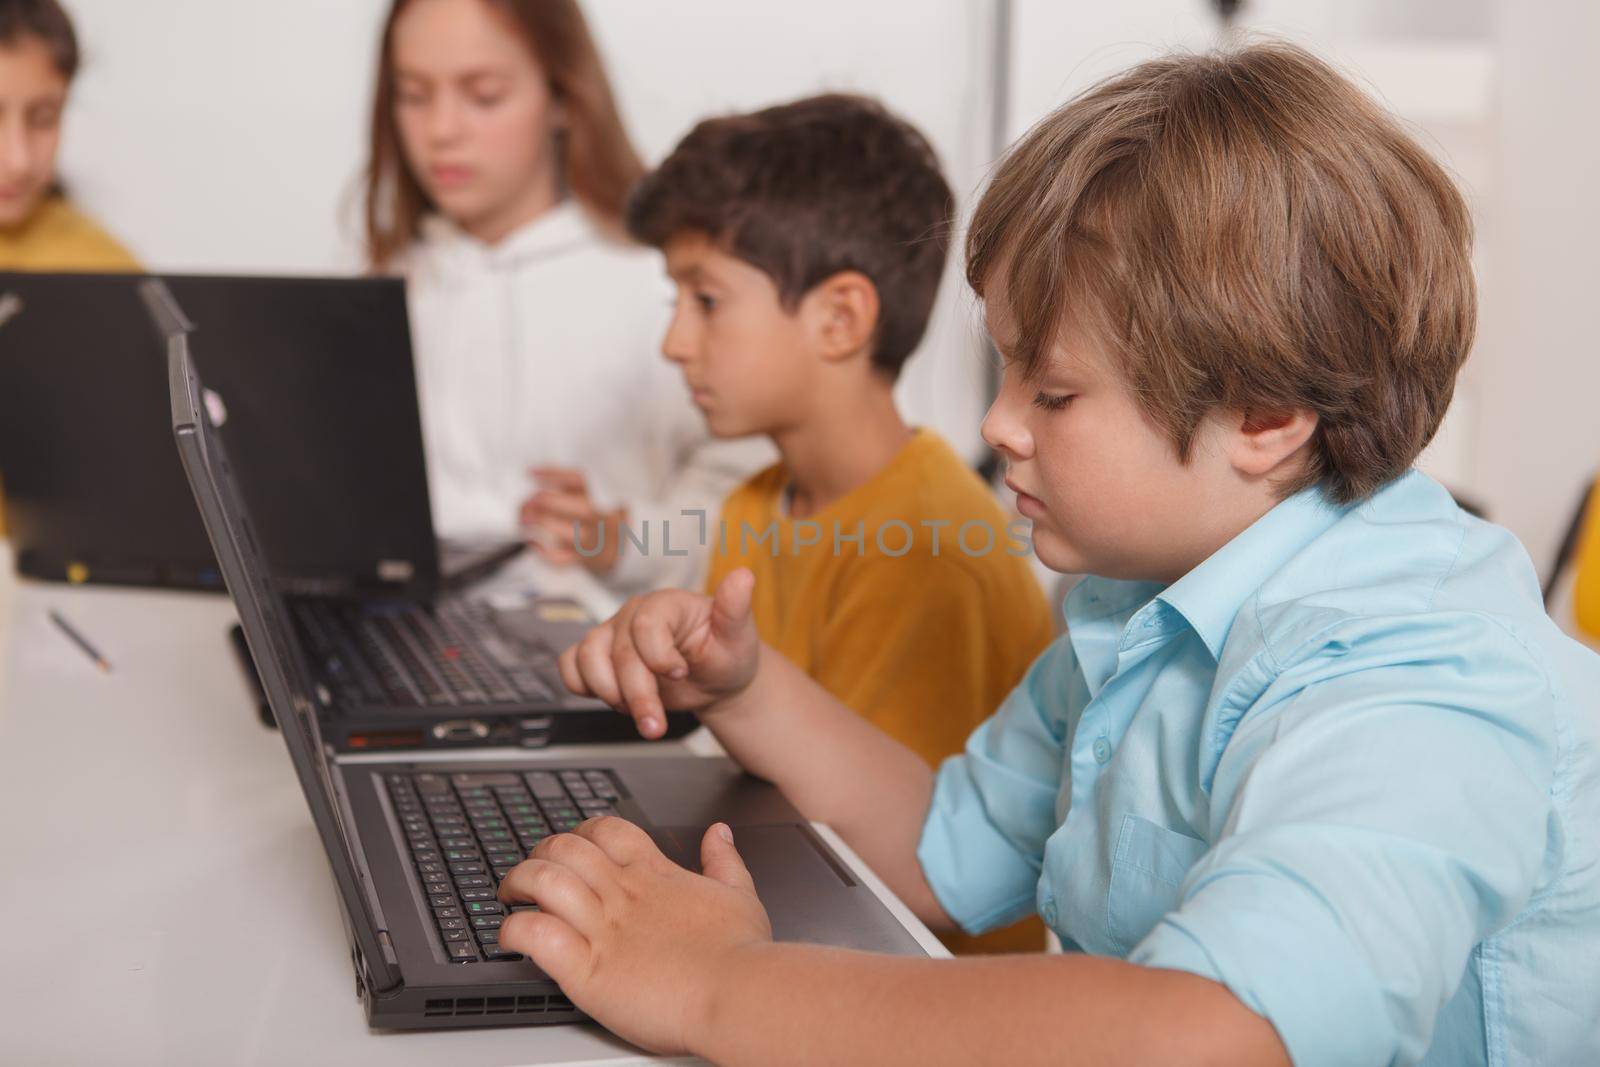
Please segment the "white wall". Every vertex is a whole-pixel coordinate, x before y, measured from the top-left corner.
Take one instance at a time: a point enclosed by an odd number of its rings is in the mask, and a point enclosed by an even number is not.
[[[1600,98],[1600,67],[1593,50],[1600,37],[1600,5],[1586,0],[1520,4],[1508,1],[1499,6],[1495,23],[1500,61],[1497,150],[1499,211],[1485,240],[1497,267],[1493,284],[1484,290],[1482,329],[1497,358],[1478,367],[1481,390],[1480,428],[1475,459],[1482,489],[1500,517],[1522,537],[1542,571],[1551,561],[1583,481],[1600,471],[1600,333],[1594,324],[1600,281],[1600,141],[1594,109]]]

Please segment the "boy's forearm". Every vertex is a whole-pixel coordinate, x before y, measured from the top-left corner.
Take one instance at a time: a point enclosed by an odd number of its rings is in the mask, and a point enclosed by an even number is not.
[[[717,1064],[967,1064],[985,1062],[1016,1064],[1289,1064],[1288,1057],[1273,1028],[1218,983],[1184,972],[1150,969],[1111,959],[1084,956],[996,957],[955,961],[913,960],[805,945],[769,944],[745,952],[716,983],[691,1041],[692,1050]]]
[[[781,655],[763,645],[755,680],[739,697],[703,715],[703,720],[729,754],[749,772],[774,783],[807,818],[828,823],[923,921],[938,929],[953,926],[927,884],[915,854],[932,793],[933,775],[922,758],[849,709]]]

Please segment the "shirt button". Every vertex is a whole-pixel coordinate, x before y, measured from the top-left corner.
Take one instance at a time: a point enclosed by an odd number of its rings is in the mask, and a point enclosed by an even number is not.
[[[1104,765],[1110,759],[1112,752],[1112,748],[1108,740],[1104,736],[1096,739],[1092,747],[1093,754],[1097,762]]]
[[[1058,919],[1058,910],[1053,898],[1045,901],[1041,909],[1041,917],[1047,926],[1054,927]]]

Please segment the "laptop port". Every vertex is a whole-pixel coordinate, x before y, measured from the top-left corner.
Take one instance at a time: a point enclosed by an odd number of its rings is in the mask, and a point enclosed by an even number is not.
[[[432,734],[436,740],[448,743],[456,743],[480,741],[489,735],[489,727],[478,719],[459,719],[440,722],[432,727]]]
[[[347,742],[348,747],[352,749],[413,748],[423,745],[423,733],[419,730],[398,730],[394,731],[371,731],[349,735]]]

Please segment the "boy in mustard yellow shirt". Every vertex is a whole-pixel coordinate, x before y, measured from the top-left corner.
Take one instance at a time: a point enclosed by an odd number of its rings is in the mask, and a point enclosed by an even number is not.
[[[763,639],[840,700],[934,765],[954,754],[1052,638],[1051,614],[1028,564],[1026,530],[1013,530],[990,490],[936,433],[907,426],[895,405],[893,383],[924,332],[945,264],[953,201],[930,146],[916,130],[865,98],[831,95],[699,124],[634,192],[626,219],[633,236],[662,250],[678,296],[662,352],[680,367],[712,433],[724,438],[766,433],[782,459],[732,492],[713,531],[708,590],[741,566],[756,572],[753,618]],[[1044,940],[1036,921],[980,939],[952,935],[957,949],[1037,949]]]

